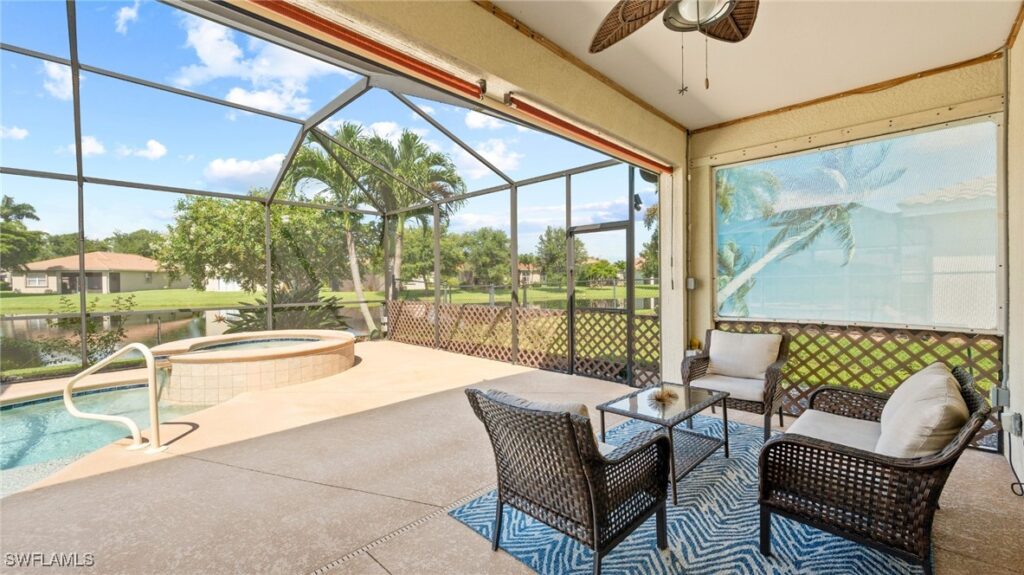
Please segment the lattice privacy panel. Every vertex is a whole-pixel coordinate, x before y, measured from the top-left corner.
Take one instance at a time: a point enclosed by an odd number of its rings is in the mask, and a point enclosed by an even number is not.
[[[467,305],[441,304],[439,314],[443,319],[440,340],[440,347],[453,352],[507,362],[512,362],[512,339],[511,306]]]
[[[1003,338],[997,335],[960,333],[871,327],[788,324],[762,322],[720,321],[717,329],[746,333],[789,333],[792,337],[789,361],[784,371],[784,410],[796,416],[806,408],[810,392],[822,385],[840,385],[856,389],[865,388],[884,393],[890,392],[913,373],[934,362],[943,362],[950,366],[965,365],[970,369],[982,396],[988,397],[988,390],[1002,379]],[[975,446],[993,450],[998,449],[999,439],[994,418],[979,433],[975,440]]]
[[[512,307],[505,306],[441,304],[435,311],[433,303],[414,301],[390,301],[387,306],[389,321],[388,338],[394,341],[439,348],[458,353],[507,362],[513,361]],[[626,314],[607,310],[577,310],[575,373],[624,383],[628,380]],[[568,314],[563,310],[550,310],[535,308],[520,308],[515,310],[518,326],[518,364],[561,372],[569,372]],[[634,317],[634,386],[648,386],[660,383],[660,324],[658,316],[643,316]],[[435,343],[435,322],[438,338]]]
[[[595,310],[576,310],[575,315],[575,360],[574,369],[576,374],[625,383],[628,375],[626,368],[627,360],[626,314]]]
[[[435,342],[434,323],[434,307],[432,303],[428,303],[416,301],[403,301],[397,300],[387,302],[388,318],[388,337],[395,341],[412,344],[433,347]]]
[[[634,386],[643,387],[660,384],[661,340],[659,316],[643,315],[634,316]]]
[[[518,363],[532,367],[554,371],[569,372],[568,330],[567,313],[562,310],[548,310],[537,308],[519,308],[517,312],[518,320]]]

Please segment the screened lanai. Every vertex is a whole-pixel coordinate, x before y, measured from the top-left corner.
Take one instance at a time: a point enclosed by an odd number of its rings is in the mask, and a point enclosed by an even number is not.
[[[146,2],[142,11],[120,3],[15,2],[4,5],[2,114],[16,137],[5,141],[2,165],[4,204],[3,379],[10,382],[69,376],[132,341],[154,345],[200,336],[272,329],[344,329],[366,339],[391,339],[536,367],[640,384],[660,379],[658,191],[654,174],[368,62],[278,30],[271,35],[259,22],[212,3]],[[39,24],[68,33],[40,35],[27,32]],[[127,359],[116,365],[135,368],[141,360]]]

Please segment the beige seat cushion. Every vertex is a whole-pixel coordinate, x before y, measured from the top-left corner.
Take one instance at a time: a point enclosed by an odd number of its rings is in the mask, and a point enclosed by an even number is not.
[[[730,393],[730,398],[756,402],[764,402],[764,378],[758,379],[740,378],[715,374],[717,375],[707,375],[691,381],[691,386]]]
[[[764,379],[766,371],[778,358],[782,336],[777,334],[743,334],[713,330],[710,340],[708,374],[717,374],[737,378]]]
[[[954,438],[969,418],[969,410],[960,392],[959,383],[944,364],[935,363],[916,373],[902,383],[886,403],[881,415],[881,434],[874,450],[879,454],[903,458],[916,458],[931,455],[940,451]]]
[[[786,434],[798,434],[866,451],[873,451],[881,433],[881,425],[877,422],[855,419],[810,409],[803,412],[791,426],[786,430]]]
[[[553,403],[532,401],[504,392],[496,390],[487,390],[487,395],[494,400],[521,408],[559,413],[566,412],[584,417],[589,418],[589,413],[585,404],[579,403]]]

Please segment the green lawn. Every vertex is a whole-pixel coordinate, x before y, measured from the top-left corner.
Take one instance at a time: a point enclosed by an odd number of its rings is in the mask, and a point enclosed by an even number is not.
[[[241,304],[252,305],[257,295],[244,292],[217,292],[186,289],[165,289],[116,294],[88,294],[89,302],[96,301],[95,311],[112,311],[114,297],[135,295],[135,310],[155,310],[193,308],[233,308]],[[60,308],[60,294],[22,294],[11,292],[0,292],[0,314],[5,315],[56,313]],[[526,297],[527,303],[537,303],[551,301],[565,301],[565,288],[549,287],[530,287]],[[456,304],[477,303],[485,304],[489,302],[488,289],[482,288],[473,290],[455,289],[451,291],[451,302]],[[613,289],[609,287],[594,288],[578,287],[577,298],[595,300],[612,299]],[[433,300],[433,289],[425,290],[408,290],[403,293],[403,299]],[[638,298],[658,297],[658,286],[637,286],[636,294]],[[335,295],[343,302],[356,302],[354,292],[324,292],[324,295]],[[496,289],[495,300],[499,303],[508,302],[510,298],[508,289]],[[367,300],[383,300],[383,292],[370,291],[363,294]],[[614,290],[614,295],[621,300],[625,294],[624,286]],[[68,299],[77,304],[78,294],[67,294]]]

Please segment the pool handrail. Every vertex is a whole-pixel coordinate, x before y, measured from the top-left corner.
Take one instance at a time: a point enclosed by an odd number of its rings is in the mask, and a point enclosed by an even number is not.
[[[132,435],[132,443],[127,449],[136,450],[148,447],[147,453],[155,453],[167,449],[161,445],[158,400],[158,393],[156,382],[155,359],[148,347],[140,343],[130,343],[70,379],[63,390],[63,400],[66,408],[71,415],[76,418],[120,423],[128,427]],[[73,403],[73,389],[76,384],[109,364],[115,359],[131,351],[139,351],[144,357],[146,362],[147,382],[151,428],[151,442],[144,441],[138,426],[132,419],[123,416],[89,413],[82,412]]]

